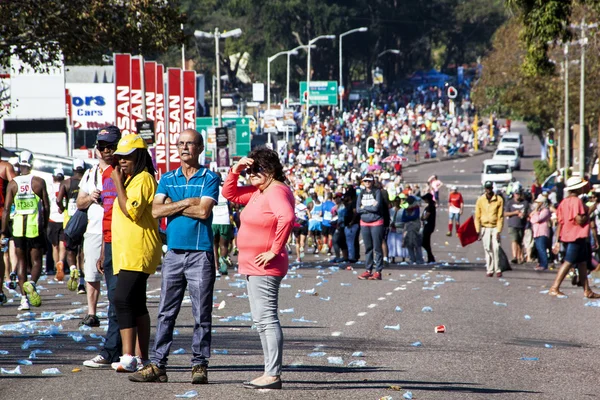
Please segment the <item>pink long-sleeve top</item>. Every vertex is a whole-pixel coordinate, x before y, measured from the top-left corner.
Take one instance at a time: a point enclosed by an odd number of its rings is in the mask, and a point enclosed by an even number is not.
[[[239,175],[230,171],[225,181],[222,190],[223,196],[233,202],[245,206],[240,215],[240,228],[237,237],[239,272],[246,275],[255,276],[286,276],[289,265],[288,256],[285,245],[292,230],[295,219],[294,209],[295,201],[290,188],[285,185],[274,183],[262,194],[255,186],[247,186],[239,187],[237,183]],[[265,266],[259,266],[255,261],[256,256],[266,251],[270,251],[277,255]]]
[[[544,208],[539,211],[535,211],[530,214],[530,221],[532,225],[532,229],[534,238],[550,235],[550,228],[548,223],[551,217],[551,212],[546,208]]]

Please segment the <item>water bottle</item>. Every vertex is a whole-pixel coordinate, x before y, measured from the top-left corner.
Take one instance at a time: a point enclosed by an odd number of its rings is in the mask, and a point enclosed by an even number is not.
[[[9,239],[7,238],[5,238],[0,241],[0,249],[2,253],[6,253],[8,251],[9,245]]]

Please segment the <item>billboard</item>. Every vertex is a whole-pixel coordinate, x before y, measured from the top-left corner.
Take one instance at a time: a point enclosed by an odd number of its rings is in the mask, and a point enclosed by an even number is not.
[[[72,119],[74,129],[92,130],[96,130],[106,126],[115,124],[116,113],[115,98],[115,85],[102,83],[67,83],[65,88],[69,90],[71,101]]]
[[[182,71],[178,68],[169,68],[167,71],[167,77],[168,81],[167,88],[168,95],[167,102],[167,112],[168,152],[168,157],[167,164],[168,170],[177,169],[180,165],[180,160],[176,145],[180,134],[182,130],[183,121],[182,116]]]
[[[122,135],[126,135],[131,133],[130,125],[131,126],[130,108],[131,104],[131,54],[114,54],[115,76],[116,104],[116,120],[117,126],[121,131]]]

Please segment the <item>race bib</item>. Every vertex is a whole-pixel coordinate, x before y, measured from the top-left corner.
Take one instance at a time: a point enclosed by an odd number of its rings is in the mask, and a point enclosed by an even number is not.
[[[76,199],[69,199],[67,210],[69,216],[73,216],[77,210]]]
[[[34,194],[18,194],[15,200],[15,208],[16,214],[22,215],[26,215],[33,214],[37,211],[37,202]]]

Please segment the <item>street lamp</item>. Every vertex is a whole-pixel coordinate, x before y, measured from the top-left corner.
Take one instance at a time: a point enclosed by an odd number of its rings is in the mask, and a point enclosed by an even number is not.
[[[401,51],[397,49],[389,49],[384,51],[379,54],[378,54],[377,58],[378,58],[388,53],[396,54],[397,55],[401,54]]]
[[[307,124],[309,119],[310,99],[310,68],[311,46],[319,40],[323,39],[327,39],[334,40],[336,36],[334,35],[322,35],[312,39],[308,43],[307,69],[307,84],[306,88],[307,92],[306,105],[306,114]],[[299,95],[302,96],[302,94]]]
[[[297,50],[303,49],[307,49],[310,47],[307,45],[301,45],[289,51],[287,55],[287,68],[286,89],[286,107],[289,107],[290,95],[290,59],[292,54],[294,55],[298,54]],[[316,46],[311,44],[310,48],[315,48]],[[291,53],[294,52],[295,50],[295,53]]]
[[[216,73],[217,79],[217,90],[218,126],[222,128],[221,92],[220,62],[219,45],[219,39],[223,38],[238,37],[242,35],[242,30],[238,28],[233,30],[224,32],[220,32],[216,27],[214,33],[201,31],[197,30],[193,33],[196,38],[214,38],[215,40]],[[213,113],[214,115],[214,108]]]
[[[290,54],[291,55],[297,55],[298,53],[296,49],[292,49],[294,50],[284,51],[280,52],[270,57],[268,57],[267,70],[267,109],[270,109],[271,98],[270,91],[271,84],[270,73],[270,66],[271,62],[281,55],[282,55],[286,54],[289,61]]]
[[[339,35],[339,88],[343,87],[343,81],[342,60],[342,40],[344,36],[354,33],[359,32],[367,32],[369,28],[365,27],[361,27],[359,28],[353,29]],[[340,93],[340,113],[343,113],[343,93]]]

